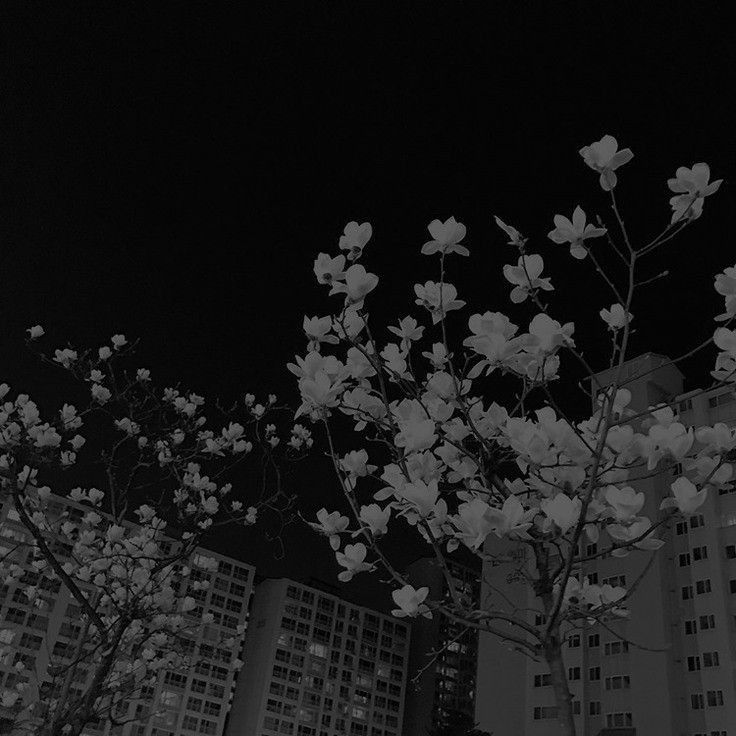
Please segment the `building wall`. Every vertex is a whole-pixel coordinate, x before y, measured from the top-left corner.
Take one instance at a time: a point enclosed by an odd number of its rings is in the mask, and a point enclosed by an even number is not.
[[[564,656],[567,667],[580,667],[580,679],[569,682],[574,699],[580,701],[580,713],[576,718],[579,733],[596,735],[607,726],[607,714],[622,714],[622,725],[632,724],[638,734],[660,734],[688,736],[736,734],[736,683],[733,675],[736,658],[736,559],[729,558],[727,548],[733,544],[736,558],[736,493],[711,493],[701,510],[702,518],[684,522],[659,535],[665,542],[630,601],[631,619],[612,627],[632,643],[624,653],[605,653],[616,637],[599,625],[582,632],[578,645],[565,647]],[[554,718],[535,718],[534,709],[555,704],[551,688],[536,679],[548,672],[546,664],[519,655],[513,656],[493,636],[480,635],[477,717],[481,726],[497,736],[551,736],[557,732]],[[730,391],[719,389],[700,395],[695,392],[683,393],[682,374],[662,356],[647,353],[624,366],[624,378],[646,371],[647,375],[627,386],[632,392],[631,408],[641,411],[652,405],[676,399],[682,423],[696,426],[722,421],[732,427],[736,422],[736,404]],[[643,552],[584,563],[578,574],[596,576],[600,583],[611,576],[625,575],[627,587],[632,585],[649,560],[650,553]],[[486,562],[483,575],[510,596],[519,607],[540,605],[523,585],[507,584],[515,565],[507,564],[492,567]],[[675,477],[674,473],[651,479],[634,480],[631,485],[645,492],[647,501],[642,513],[656,520],[661,499],[670,494],[669,485]],[[606,678],[628,675],[630,688],[606,689]],[[719,665],[706,667],[703,654],[718,653]],[[707,547],[707,559],[694,561],[694,548]],[[704,708],[693,708],[692,696],[703,695]],[[699,669],[688,670],[688,657],[699,657]],[[723,694],[723,705],[708,705],[709,690],[715,702]],[[500,543],[489,540],[487,551],[500,551]],[[681,566],[679,556],[690,553],[690,563]],[[683,599],[683,588],[693,587],[693,596]],[[685,634],[685,624],[691,620],[695,633]],[[604,385],[610,377],[604,372],[599,376]],[[487,584],[483,595],[493,593]]]
[[[247,662],[236,689],[233,711],[226,736],[343,736],[399,736],[402,731],[411,627],[407,623],[364,607],[353,605],[324,590],[286,579],[265,580],[256,587],[251,624],[246,640]]]
[[[478,638],[476,630],[472,630],[459,637],[462,629],[441,615],[434,615],[432,619],[418,617],[412,621],[412,641],[409,662],[409,685],[407,693],[405,723],[403,736],[426,736],[427,730],[441,722],[448,712],[459,711],[474,717],[475,713]],[[429,599],[439,600],[449,598],[449,590],[444,576],[433,558],[422,558],[409,565],[406,572],[414,588],[429,587]],[[477,601],[480,596],[480,566],[476,569],[449,560],[448,564],[457,590],[464,591]],[[440,651],[433,663],[429,654]],[[421,674],[414,685],[414,680],[421,670]]]

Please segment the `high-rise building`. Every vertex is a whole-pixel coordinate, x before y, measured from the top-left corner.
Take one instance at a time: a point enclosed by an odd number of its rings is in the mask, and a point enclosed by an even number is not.
[[[353,605],[322,588],[285,579],[267,579],[256,586],[243,658],[246,663],[239,678],[226,736],[401,736],[411,627],[398,619],[361,606]]]
[[[448,725],[459,715],[466,715],[471,723],[475,716],[475,690],[478,638],[477,629],[465,627],[435,612],[432,619],[421,617],[413,618],[409,664],[409,684],[407,691],[403,736],[426,736],[428,729],[440,725]],[[406,568],[407,577],[415,588],[427,587],[429,600],[452,601],[451,592],[444,573],[434,558],[420,558]],[[470,559],[467,565],[449,559],[447,563],[456,593],[466,602],[474,601],[478,607],[480,598],[480,562]]]
[[[161,672],[156,685],[140,695],[146,697],[129,703],[127,712],[117,711],[122,720],[135,716],[136,721],[113,727],[102,723],[88,725],[84,736],[219,736],[223,734],[237,674],[230,665],[240,652],[243,636],[237,629],[246,624],[255,570],[253,566],[201,548],[191,561],[190,582],[209,580],[209,589],[188,591],[198,604],[188,615],[194,626],[182,642],[196,664],[192,669]],[[29,682],[28,698],[36,701],[47,677],[48,665],[71,662],[78,641],[84,634],[80,607],[60,581],[40,574],[32,567],[34,553],[32,539],[9,501],[0,510],[0,557],[20,564],[26,571],[19,584],[11,583],[0,586],[0,628],[14,632],[13,647],[17,649],[14,660],[6,664],[0,663],[0,688],[12,689],[18,681]],[[47,511],[51,517],[67,512],[69,521],[79,521],[89,508],[54,495]],[[81,693],[91,674],[83,663],[76,668],[71,692]],[[38,608],[26,599],[22,589],[31,584],[38,584],[43,606]],[[72,550],[68,542],[60,536],[49,543],[52,550],[62,558]],[[219,642],[233,636],[238,643],[235,647],[223,647]],[[206,612],[213,616],[212,624],[197,625]],[[20,659],[26,664],[25,672],[17,672],[12,665]],[[0,709],[0,724],[4,715]]]
[[[651,565],[629,601],[630,618],[609,626],[595,625],[570,631],[564,651],[578,733],[594,736],[605,733],[680,736],[736,736],[736,492],[709,492],[706,503],[688,520],[677,521],[657,535],[666,543],[656,554],[641,552],[587,561],[574,573],[595,583],[632,586],[651,559]],[[513,646],[481,633],[476,716],[481,726],[499,736],[542,736],[557,734],[555,702],[546,664],[509,651]],[[633,392],[630,408],[639,411],[669,401],[685,426],[719,423],[736,426],[736,405],[733,388],[683,392],[683,375],[666,357],[648,353],[624,364],[624,379],[641,376],[626,386]],[[539,623],[545,620],[538,601],[525,584],[512,582],[525,565],[532,569],[531,560],[520,559],[495,566],[485,563],[483,594],[503,605],[493,589],[502,587],[509,607],[530,608],[529,621]],[[675,472],[629,482],[647,498],[641,513],[656,521],[661,500],[669,495]],[[604,539],[598,545],[584,539],[582,554],[595,554]],[[497,552],[505,547],[491,540],[486,547],[487,552]],[[610,375],[598,374],[605,385]]]

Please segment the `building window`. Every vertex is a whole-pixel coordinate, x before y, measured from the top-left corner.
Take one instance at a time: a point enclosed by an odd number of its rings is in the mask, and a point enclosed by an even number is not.
[[[596,716],[601,714],[601,701],[589,701],[589,716]]]
[[[605,678],[605,690],[611,690],[630,689],[630,676],[626,675],[618,675]]]
[[[591,543],[593,544],[589,544],[586,546],[586,550],[585,552],[586,556],[591,556],[597,554],[598,549],[597,547],[597,543]]]
[[[600,646],[600,634],[593,634],[588,636],[588,646],[591,648]]]
[[[580,634],[573,634],[568,637],[568,647],[573,648],[580,647],[581,643],[581,638]]]
[[[543,720],[556,718],[557,714],[557,706],[536,706],[533,711],[533,716],[534,720]]]
[[[697,622],[694,620],[687,620],[684,622],[685,632],[686,635],[692,635],[697,633]]]
[[[551,676],[548,672],[544,674],[540,674],[534,675],[534,687],[543,687],[550,686]]]
[[[707,560],[708,556],[707,546],[701,546],[693,548],[692,552],[693,560],[698,561],[703,560]]]
[[[696,582],[696,594],[703,594],[711,592],[711,583],[710,579],[703,579],[705,580],[700,580]]]
[[[700,660],[700,656],[688,656],[687,661],[688,667],[688,671],[697,671],[701,669]]]
[[[705,520],[702,514],[691,516],[690,521],[690,528],[693,529],[705,526]]]
[[[602,585],[609,585],[613,587],[619,587],[617,586],[625,587],[626,583],[626,575],[617,575],[602,579]]]
[[[579,680],[581,677],[581,668],[576,666],[577,667],[568,667],[568,680],[572,681],[575,680]]]
[[[599,666],[589,669],[589,681],[599,681],[601,678],[601,671]]]
[[[606,714],[606,724],[608,728],[627,727],[631,727],[633,723],[632,713],[628,712],[615,712]]]
[[[676,535],[684,535],[688,533],[688,525],[686,521],[676,523]]]
[[[706,652],[702,654],[703,659],[703,663],[704,667],[715,667],[719,666],[719,655],[717,651],[712,652]]]
[[[704,709],[704,697],[702,693],[691,694],[691,708],[694,710],[699,710]]]
[[[629,646],[627,641],[614,641],[612,642],[606,642],[604,646],[604,651],[605,655],[615,655],[628,652]]]
[[[707,703],[709,707],[724,706],[723,690],[711,690],[707,692]]]
[[[709,615],[699,616],[699,625],[701,630],[711,629],[715,629],[715,622],[714,615]]]
[[[728,545],[725,547],[726,557],[729,559],[736,559],[736,545]]]
[[[692,586],[683,586],[681,589],[681,594],[682,600],[689,600],[693,598],[693,590]]]
[[[681,553],[679,556],[679,567],[689,566],[691,563],[691,558],[689,553]]]

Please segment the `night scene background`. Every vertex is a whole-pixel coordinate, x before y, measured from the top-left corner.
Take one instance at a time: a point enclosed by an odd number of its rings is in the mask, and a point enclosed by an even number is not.
[[[161,382],[180,380],[197,392],[232,400],[249,391],[298,404],[295,380],[284,366],[305,350],[302,317],[328,314],[334,303],[315,282],[311,264],[319,251],[333,253],[347,221],[372,222],[374,233],[364,261],[382,279],[371,309],[378,324],[414,313],[412,284],[436,277],[433,263],[419,255],[429,221],[453,216],[467,225],[471,259],[452,266],[451,278],[473,311],[511,310],[501,268],[518,257],[493,222],[493,214],[523,230],[554,280],[553,317],[575,321],[578,344],[606,347],[598,310],[611,304],[586,262],[581,266],[546,238],[556,213],[569,215],[577,204],[608,219],[610,207],[577,150],[609,133],[636,155],[619,180],[618,197],[630,231],[651,238],[669,219],[667,180],[678,166],[704,161],[724,184],[699,220],[654,265],[671,269],[669,278],[647,287],[638,307],[631,356],[646,350],[676,356],[688,338],[707,339],[721,304],[711,285],[714,274],[736,261],[733,233],[734,52],[723,5],[560,4],[402,3],[1,3],[0,8],[0,380],[50,401],[51,387],[23,346],[24,329],[40,322],[55,345],[102,345],[114,332],[141,339],[140,359]],[[337,565],[327,543],[296,521],[283,532],[283,556],[260,530],[218,532],[212,548],[255,564],[260,575],[322,578],[336,584]],[[305,517],[322,507],[341,508],[340,495],[325,456],[318,452],[289,479]],[[391,607],[388,589],[363,576],[343,587],[345,595],[384,610]],[[713,351],[683,364],[690,389],[707,382]],[[417,547],[398,551],[408,561],[423,551]],[[455,321],[458,330],[466,329],[467,309]]]

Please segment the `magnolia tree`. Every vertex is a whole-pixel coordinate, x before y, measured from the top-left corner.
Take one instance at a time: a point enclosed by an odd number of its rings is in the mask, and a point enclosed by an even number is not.
[[[516,229],[495,218],[519,258],[503,268],[513,310],[532,307],[522,329],[503,311],[470,311],[446,276],[448,260],[469,255],[462,222],[433,220],[421,253],[438,261],[437,280],[413,285],[414,312],[384,329],[371,323],[368,306],[380,280],[360,263],[372,234],[371,224],[350,222],[339,242],[340,254],[319,253],[313,267],[318,282],[340,300],[333,315],[303,319],[308,342],[307,354],[288,367],[297,377],[302,400],[298,413],[322,424],[333,467],[351,515],[321,509],[311,527],[328,538],[341,568],[340,581],[383,568],[391,578],[396,616],[445,616],[459,624],[495,635],[527,655],[547,661],[555,694],[560,734],[575,734],[571,697],[561,651],[566,632],[587,622],[609,622],[625,616],[632,589],[594,584],[576,577],[586,540],[597,543],[601,551],[584,559],[657,550],[663,543],[657,536],[671,519],[694,515],[712,489],[728,487],[734,474],[725,457],[736,445],[736,432],[722,424],[687,429],[667,403],[636,415],[629,407],[631,392],[620,370],[627,358],[635,300],[643,283],[639,265],[650,264],[660,248],[701,216],[705,199],[718,190],[705,163],[679,168],[669,182],[672,221],[653,240],[640,242],[629,236],[616,201],[617,170],[633,157],[609,135],[579,151],[583,162],[598,174],[600,186],[610,199],[613,227],[589,223],[584,210],[576,206],[570,219],[558,213],[548,239],[567,247],[573,259],[590,262],[611,293],[612,305],[600,311],[600,328],[611,336],[611,353],[596,369],[613,369],[611,380],[603,385],[574,339],[574,326],[543,300],[555,289],[549,277],[543,276],[543,256],[529,251],[527,239]],[[542,625],[509,604],[502,590],[481,603],[460,597],[446,561],[461,545],[489,563],[518,559],[514,547],[525,547],[534,565],[520,571],[546,620]],[[414,532],[430,549],[447,580],[450,599],[430,600],[427,587],[416,589],[392,561],[383,544],[384,539]],[[713,373],[716,384],[733,386],[736,363],[736,332],[727,328],[736,315],[736,265],[715,277],[715,290],[726,298],[715,335],[683,356],[714,343],[719,349]],[[558,402],[556,384],[566,361],[576,361],[592,380],[590,416],[571,416]],[[646,495],[632,486],[637,478],[672,472],[677,464],[683,466],[655,520],[642,515]],[[460,337],[450,336],[447,315],[466,309],[468,330]],[[335,428],[345,422],[352,423],[351,443],[337,448]],[[601,255],[618,262],[618,272]]]
[[[297,459],[312,442],[309,429],[293,426],[287,441],[279,442],[289,418],[272,394],[261,403],[250,393],[228,408],[207,405],[203,397],[179,388],[157,388],[148,369],[135,367],[134,349],[121,334],[113,336],[109,345],[93,350],[57,349],[51,357],[37,349],[42,360],[68,372],[69,394],[61,394],[56,407],[44,414],[26,393],[13,393],[7,384],[0,385],[0,503],[6,507],[8,520],[0,531],[0,570],[4,595],[34,610],[26,624],[42,629],[62,587],[80,614],[79,620],[66,623],[68,642],[65,652],[46,640],[48,666],[22,650],[21,633],[6,621],[0,627],[0,657],[16,673],[0,694],[5,727],[18,733],[78,736],[89,722],[121,724],[159,713],[159,704],[149,701],[160,671],[189,667],[191,656],[204,657],[192,649],[199,627],[214,620],[198,606],[208,585],[192,562],[204,535],[224,524],[252,526],[261,512],[272,512],[282,521],[293,500],[281,486],[285,460]],[[243,626],[208,646],[230,647],[225,666],[236,670],[242,663],[236,659]],[[28,344],[36,347],[44,336],[42,327],[30,328]],[[216,561],[200,552],[195,559],[199,566],[218,568]],[[247,474],[247,462],[256,463],[257,486]]]

